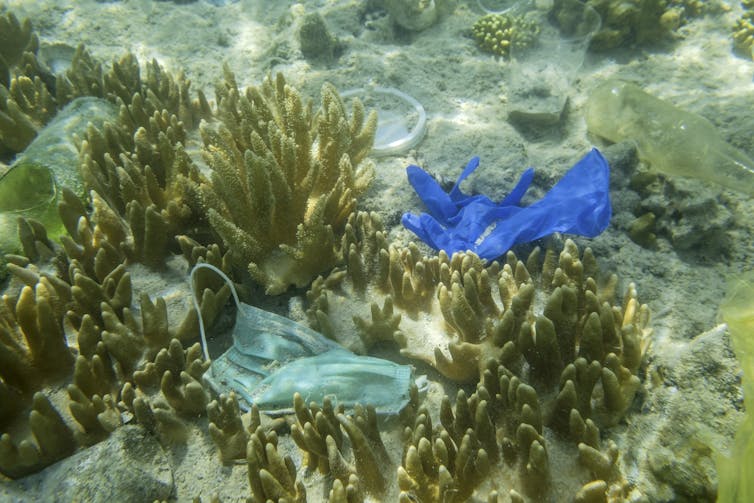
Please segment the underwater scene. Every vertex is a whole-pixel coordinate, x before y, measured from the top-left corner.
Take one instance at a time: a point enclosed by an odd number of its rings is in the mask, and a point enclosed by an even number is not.
[[[754,502],[754,67],[754,1],[642,0],[0,0],[0,502],[490,502]]]

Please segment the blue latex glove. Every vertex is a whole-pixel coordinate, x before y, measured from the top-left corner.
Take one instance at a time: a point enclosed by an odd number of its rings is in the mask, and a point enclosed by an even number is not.
[[[434,249],[443,250],[450,255],[456,252],[470,250],[485,259],[494,259],[504,254],[515,244],[533,241],[556,232],[575,234],[591,237],[599,235],[607,226],[611,217],[611,206],[609,196],[609,165],[597,149],[592,149],[540,200],[524,208],[519,203],[533,180],[534,171],[531,167],[525,171],[510,194],[497,204],[484,195],[469,196],[461,192],[459,184],[479,166],[479,158],[475,157],[470,161],[449,193],[445,192],[429,174],[417,166],[408,166],[407,173],[409,181],[427,207],[429,214],[403,214],[402,224]]]

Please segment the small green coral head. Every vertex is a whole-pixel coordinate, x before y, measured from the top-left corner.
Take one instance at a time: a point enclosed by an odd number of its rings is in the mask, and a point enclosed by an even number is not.
[[[481,49],[496,55],[506,57],[510,56],[511,48],[525,48],[535,43],[540,30],[539,25],[520,16],[512,16],[505,14],[488,14],[478,20],[472,27],[472,36]]]

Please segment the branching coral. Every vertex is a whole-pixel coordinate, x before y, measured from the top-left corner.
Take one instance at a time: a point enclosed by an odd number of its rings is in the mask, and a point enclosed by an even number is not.
[[[28,420],[31,436],[16,443],[8,433],[4,433],[0,438],[0,472],[10,477],[15,478],[34,472],[50,464],[71,454],[75,449],[76,445],[72,431],[63,420],[59,413],[44,394],[38,392],[34,394],[32,407]]]
[[[0,344],[2,344],[0,375],[5,383],[27,391],[39,385],[42,380],[69,371],[73,364],[73,356],[68,347],[61,321],[63,304],[49,281],[43,278],[35,287],[25,286],[21,291],[15,304],[10,296],[4,295],[3,300],[9,309],[0,321]]]
[[[40,119],[49,118],[54,111],[54,100],[37,75],[35,79],[34,69],[38,67],[35,56],[40,44],[28,18],[21,23],[11,12],[0,14],[0,155],[19,152],[34,138],[37,129],[41,126]]]
[[[374,407],[356,406],[352,416],[345,416],[342,405],[335,409],[329,400],[325,400],[322,406],[312,402],[307,408],[301,395],[296,393],[293,399],[296,418],[296,423],[291,426],[291,434],[295,442],[306,454],[307,465],[309,469],[317,469],[339,481],[344,485],[348,485],[354,476],[358,476],[361,487],[370,494],[381,495],[385,492],[392,463],[380,436]],[[344,456],[347,437],[353,457],[353,464],[349,463]]]
[[[189,417],[204,412],[208,400],[200,380],[209,363],[202,361],[198,344],[184,350],[178,339],[187,340],[196,336],[198,326],[196,313],[191,309],[180,323],[169,322],[166,302],[160,297],[152,299],[142,291],[135,304],[131,274],[122,262],[124,256],[109,240],[119,233],[105,222],[103,231],[98,222],[107,220],[101,210],[91,217],[85,214],[80,199],[67,190],[60,206],[61,217],[73,234],[63,239],[63,249],[49,242],[33,221],[23,221],[21,228],[27,229],[24,248],[37,253],[41,250],[53,251],[57,273],[32,263],[27,257],[11,256],[9,269],[13,276],[12,292],[19,282],[24,285],[18,294],[4,294],[1,336],[3,347],[0,353],[5,359],[0,380],[0,396],[3,400],[3,428],[15,421],[24,423],[23,410],[31,394],[42,385],[61,381],[70,383],[67,388],[71,418],[79,427],[73,431],[65,427],[76,444],[89,445],[102,439],[122,423],[121,413],[127,409],[142,424],[160,435],[166,441],[176,441],[186,436],[180,415]],[[46,438],[35,433],[31,415],[28,424],[38,443],[18,443],[5,436],[7,464],[2,466],[3,473],[15,476],[35,471],[59,458],[55,446],[45,447]],[[227,289],[212,290],[212,285],[203,281],[202,310],[206,320],[211,321],[228,295]],[[217,247],[198,249],[187,244],[195,260],[221,261]],[[76,346],[79,354],[75,361],[68,344]],[[26,444],[35,446],[41,454],[35,455]]]
[[[4,65],[6,72],[9,66],[18,64],[26,51],[35,52],[39,44],[36,34],[32,31],[31,23],[27,18],[21,23],[12,12],[6,12],[0,19],[0,64]],[[7,81],[2,83],[7,85]]]
[[[496,441],[489,442],[489,435],[481,441],[473,429],[463,430],[458,438],[459,442],[453,439],[447,430],[433,428],[429,413],[426,409],[419,411],[413,428],[407,428],[405,434],[407,446],[404,456],[402,466],[398,468],[398,482],[403,496],[422,501],[466,501],[472,494],[476,485],[489,474],[491,461],[487,448],[499,453]],[[494,430],[487,428],[485,432],[494,434]]]
[[[67,345],[62,322],[62,312],[64,305],[50,281],[43,277],[35,286],[23,286],[18,297],[3,295],[3,305],[0,309],[0,408],[0,422],[5,425],[19,415],[29,403],[33,393],[70,371],[73,365],[73,355]],[[36,462],[29,461],[27,469],[38,467]],[[3,470],[14,469],[3,465]]]
[[[44,416],[64,428],[74,440],[62,455],[58,444],[46,445],[48,438],[38,433],[33,411],[27,425],[37,440],[35,444],[13,442],[7,434],[3,439],[6,458],[0,466],[3,473],[15,476],[35,471],[71,452],[76,444],[89,445],[100,440],[120,425],[122,410],[131,410],[138,421],[170,441],[181,437],[181,421],[176,414],[188,416],[204,413],[207,398],[200,380],[209,363],[201,361],[201,351],[197,344],[184,351],[179,340],[169,338],[190,328],[196,333],[195,314],[177,326],[169,324],[164,300],[141,295],[138,318],[132,312],[130,279],[122,264],[116,267],[99,284],[74,263],[71,267],[73,284],[51,275],[15,265],[12,270],[15,277],[28,282],[36,281],[36,287],[24,286],[17,297],[4,295],[5,312],[1,329],[3,369],[0,379],[0,397],[3,401],[3,429],[14,421],[26,422],[22,414],[28,396],[42,385],[72,379],[67,389],[71,417],[81,429],[72,432],[51,405],[45,406],[34,397],[34,407],[44,411]],[[63,333],[64,320],[74,337],[80,354],[75,361]],[[137,390],[130,384],[120,389],[124,381],[137,382]]]
[[[99,440],[121,424],[121,412],[130,411],[137,420],[169,442],[186,434],[178,414],[189,416],[204,412],[207,400],[200,379],[207,365],[198,360],[195,346],[184,352],[176,337],[185,341],[195,336],[198,326],[196,313],[191,309],[180,323],[169,323],[165,300],[141,294],[135,304],[131,276],[124,262],[157,265],[164,261],[171,237],[195,221],[186,201],[189,183],[198,183],[198,172],[183,149],[186,133],[173,111],[192,124],[211,113],[202,95],[193,102],[188,99],[188,81],[180,77],[176,80],[153,61],[143,82],[134,57],[123,58],[106,74],[81,46],[74,57],[73,70],[59,80],[58,91],[68,98],[84,93],[106,96],[121,103],[120,120],[99,130],[90,128],[82,145],[84,178],[92,190],[92,213],[69,187],[62,187],[59,214],[69,235],[61,237],[62,249],[48,239],[45,228],[33,220],[21,220],[18,228],[25,256],[9,256],[9,269],[17,282],[27,285],[20,293],[5,296],[5,304],[9,307],[3,328],[9,362],[0,387],[0,395],[10,403],[3,407],[3,423],[25,420],[20,414],[31,392],[51,379],[74,380],[67,386],[71,417],[80,428],[73,433],[77,443],[87,445]],[[201,307],[205,321],[212,321],[229,293],[226,288],[213,289],[214,283],[203,281]],[[194,261],[210,260],[227,270],[217,246],[203,247],[186,237],[181,247]],[[7,473],[29,473],[50,462],[51,456],[36,456],[40,460],[23,464],[13,458],[13,444],[6,438],[10,458]],[[72,360],[58,357],[70,353],[62,336],[63,326],[80,353],[71,377]],[[32,373],[24,381],[29,389],[19,389],[14,383],[15,368]],[[44,342],[58,334],[64,348]],[[59,372],[47,367],[54,362],[65,367]],[[29,315],[28,304],[38,311],[37,317]],[[53,351],[57,358],[38,356]],[[51,258],[54,272],[46,264]]]
[[[450,258],[443,253],[431,258],[422,257],[416,248],[400,249],[386,246],[383,231],[376,217],[360,214],[349,220],[343,246],[349,250],[346,268],[314,282],[308,294],[310,323],[324,333],[357,350],[365,350],[380,340],[397,342],[403,355],[431,363],[446,376],[459,381],[477,380],[488,357],[501,358],[507,363],[519,359],[522,354],[537,379],[553,382],[563,368],[579,356],[605,364],[612,352],[635,373],[644,348],[648,315],[646,307],[639,307],[631,288],[622,307],[610,307],[614,281],[599,289],[595,280],[596,262],[589,249],[580,260],[578,250],[570,240],[558,259],[550,251],[538,279],[530,273],[540,269],[538,253],[531,255],[525,265],[510,252],[502,268],[498,262],[487,264],[471,254],[457,254]],[[358,300],[373,298],[371,306]],[[542,310],[542,315],[534,315],[535,306]],[[355,327],[359,339],[352,338]]]
[[[116,246],[122,247],[131,262],[138,261],[153,266],[161,265],[168,251],[177,251],[173,236],[193,230],[200,220],[195,213],[199,203],[193,186],[199,183],[199,172],[185,151],[188,131],[213,114],[202,92],[191,98],[190,83],[183,75],[172,76],[154,60],[146,67],[146,75],[142,76],[139,63],[131,53],[115,62],[107,72],[79,45],[67,74],[46,79],[32,52],[24,53],[29,62],[4,86],[0,86],[0,152],[16,153],[24,149],[35,136],[40,128],[54,116],[58,108],[78,96],[91,95],[106,98],[118,105],[121,111],[117,120],[106,123],[104,127],[90,127],[81,145],[81,174],[88,189],[92,189],[123,221],[119,225],[127,231]],[[18,22],[10,16],[2,20],[11,27]],[[16,35],[22,39],[25,32],[19,26]],[[74,166],[64,166],[61,171],[75,171]],[[71,186],[63,180],[57,180],[60,185]],[[37,47],[29,42],[32,51]]]
[[[591,45],[593,49],[604,50],[634,44],[649,44],[658,42],[672,34],[677,28],[692,18],[702,14],[716,2],[702,2],[698,0],[587,0],[586,4],[594,8],[602,17],[602,29],[593,37]],[[552,9],[556,19],[562,14],[567,17],[567,4],[569,0],[556,0]]]
[[[31,78],[24,76],[18,76],[11,79],[8,87],[0,86],[0,131],[2,131],[0,153],[14,153],[22,151],[34,138],[38,130],[53,117],[56,110],[55,102],[45,85],[39,77]]]
[[[301,395],[296,393],[293,398],[293,403],[297,422],[291,426],[291,436],[296,443],[306,454],[306,464],[309,470],[317,469],[322,473],[327,474],[331,472],[331,468],[337,468],[330,464],[331,459],[337,465],[342,466],[340,455],[332,450],[339,451],[343,445],[343,435],[340,429],[336,415],[342,414],[344,410],[340,405],[336,410],[330,400],[325,400],[321,406],[314,403],[307,407]],[[345,474],[335,473],[336,477],[341,478]]]
[[[361,103],[355,100],[350,120],[334,86],[323,85],[321,107],[316,116],[295,89],[286,84],[281,74],[274,81],[268,77],[260,87],[250,87],[244,92],[240,91],[232,74],[226,69],[225,82],[218,89],[218,127],[202,126],[205,160],[212,169],[211,183],[203,183],[201,189],[211,225],[230,251],[234,264],[245,268],[272,294],[283,292],[289,285],[304,286],[317,274],[335,265],[340,255],[339,240],[349,214],[354,210],[357,197],[365,191],[374,176],[370,165],[359,166],[371,148],[376,126],[376,113],[366,115]]]
[[[161,264],[169,249],[176,248],[172,236],[186,232],[198,223],[199,218],[194,212],[199,205],[192,187],[200,181],[198,169],[186,153],[187,127],[198,121],[200,117],[211,117],[209,106],[201,93],[195,101],[189,101],[188,81],[180,77],[176,80],[154,61],[148,66],[147,77],[142,82],[138,63],[132,55],[127,55],[114,65],[104,78],[105,91],[113,94],[121,105],[119,119],[116,124],[106,124],[103,130],[90,128],[81,147],[83,160],[81,170],[85,183],[110,207],[110,211],[124,220],[118,225],[129,231],[122,246],[130,260],[154,266]],[[178,120],[182,116],[187,122]]]
[[[218,400],[214,400],[207,405],[207,412],[209,420],[209,433],[218,448],[223,463],[229,463],[236,459],[246,458],[246,447],[250,433],[255,431],[260,424],[258,409],[253,405],[251,412],[252,421],[248,430],[243,426],[237,398],[232,391],[229,395],[221,394]]]
[[[754,1],[750,0],[743,0],[741,4],[744,10],[740,18],[737,19],[733,27],[733,36],[734,48],[741,53],[754,58]]]
[[[535,496],[546,490],[549,470],[543,427],[573,441],[573,454],[595,478],[621,487],[615,447],[600,448],[599,428],[612,426],[624,417],[640,385],[637,374],[648,344],[648,309],[638,303],[634,286],[630,285],[621,305],[613,306],[616,277],[598,278],[596,260],[588,248],[583,253],[569,240],[560,254],[548,250],[542,263],[537,249],[524,263],[510,252],[501,266],[497,261],[487,264],[470,254],[425,258],[414,248],[387,247],[380,223],[374,216],[359,213],[349,220],[344,240],[349,251],[346,267],[314,282],[308,294],[310,321],[322,331],[361,351],[380,341],[396,341],[403,355],[428,362],[448,378],[461,382],[481,382],[473,399],[460,394],[453,412],[447,399],[439,413],[446,437],[432,433],[432,423],[425,424],[409,444],[399,482],[403,491],[423,499],[467,498],[500,458],[519,467],[521,485],[516,490]],[[454,456],[463,449],[465,459],[460,466]],[[362,299],[373,299],[371,307]]]
[[[124,384],[120,394],[121,399],[119,407],[132,413],[138,422],[151,432],[157,435],[164,444],[186,441],[187,429],[183,418],[190,418],[203,415],[207,407],[208,397],[201,383],[202,376],[209,366],[209,362],[202,361],[202,353],[199,344],[195,344],[185,350],[177,339],[172,339],[168,347],[160,350],[152,361],[133,373],[132,380]]]
[[[614,445],[601,439],[600,431],[623,419],[639,386],[638,374],[646,344],[648,314],[630,287],[621,305],[612,306],[615,281],[597,282],[595,258],[569,241],[561,254],[533,255],[524,263],[511,253],[500,263],[487,263],[470,254],[423,257],[416,246],[391,247],[377,216],[354,212],[357,197],[365,191],[373,175],[370,166],[362,164],[372,142],[377,119],[355,102],[350,119],[333,86],[325,85],[318,114],[280,76],[241,92],[229,71],[218,90],[218,107],[212,111],[201,93],[192,101],[187,80],[170,76],[154,61],[147,67],[145,80],[134,57],[123,57],[106,72],[80,47],[71,72],[59,79],[55,99],[60,104],[80,94],[93,94],[118,102],[121,111],[117,123],[89,130],[82,144],[84,178],[91,192],[91,210],[72,192],[64,189],[59,210],[68,235],[55,245],[38,223],[27,220],[19,224],[25,256],[8,257],[12,279],[0,330],[0,422],[28,423],[31,437],[3,435],[0,439],[0,470],[14,477],[26,474],[105,436],[125,422],[134,420],[166,442],[184,439],[185,423],[208,411],[209,431],[225,463],[245,458],[253,501],[305,501],[305,484],[272,430],[285,420],[266,422],[254,408],[246,425],[233,394],[211,402],[201,383],[208,366],[198,346],[188,344],[196,332],[196,312],[169,319],[165,299],[138,290],[138,274],[156,275],[160,265],[174,265],[170,252],[180,251],[190,265],[205,260],[230,274],[234,266],[244,268],[271,293],[307,284],[313,276],[344,262],[344,266],[315,281],[308,295],[310,321],[321,331],[364,353],[379,342],[396,342],[404,356],[425,362],[458,383],[477,383],[477,391],[442,400],[438,419],[421,404],[415,387],[405,420],[405,452],[392,460],[383,443],[372,406],[356,407],[352,415],[326,401],[319,407],[294,396],[295,419],[290,417],[291,440],[303,451],[308,471],[318,470],[331,480],[329,500],[338,503],[390,497],[396,472],[401,501],[463,501],[473,497],[495,500],[504,486],[512,501],[576,494],[576,501],[599,501],[621,490],[620,458]],[[202,316],[208,322],[217,315],[229,293],[214,277],[199,277]],[[14,92],[34,107],[50,99],[32,67]],[[213,175],[204,180],[185,148],[200,118],[205,158]],[[57,412],[37,389],[52,380],[65,386],[69,411]],[[565,454],[580,462],[562,477],[552,468]],[[209,228],[223,240],[223,247],[209,242]],[[48,352],[71,356],[53,361]],[[34,408],[27,421],[24,405]]]
[[[506,487],[513,501],[523,501],[523,495],[536,500],[551,498],[563,500],[576,493],[578,498],[601,497],[606,499],[609,489],[614,495],[622,490],[623,480],[617,462],[617,451],[612,444],[603,451],[599,445],[599,431],[590,440],[592,444],[582,443],[565,448],[545,431],[541,399],[533,387],[523,383],[502,366],[493,372],[494,361],[490,361],[491,366],[485,374],[484,384],[480,383],[475,393],[468,397],[463,391],[459,392],[454,407],[446,395],[440,410],[440,424],[434,427],[427,408],[420,409],[413,426],[406,429],[404,436],[406,443],[402,465],[397,471],[402,501],[464,501],[488,487],[486,480],[494,480],[490,501],[496,501],[496,491]],[[582,467],[579,474],[569,473],[570,480],[550,468],[550,449],[554,449],[559,457],[563,455],[577,456]],[[580,479],[595,479],[580,488],[576,483]]]
[[[350,475],[347,485],[343,483],[338,479],[335,480],[329,494],[328,503],[363,503],[364,499],[363,491],[361,490],[359,480],[355,475]]]

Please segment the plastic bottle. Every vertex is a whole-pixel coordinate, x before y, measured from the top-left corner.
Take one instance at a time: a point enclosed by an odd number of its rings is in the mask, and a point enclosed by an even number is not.
[[[79,154],[74,137],[84,137],[89,124],[99,128],[107,121],[112,121],[117,118],[118,108],[107,100],[91,97],[76,98],[60,111],[50,123],[40,130],[37,136],[15,160],[7,172],[0,176],[0,253],[13,253],[19,249],[17,226],[18,217],[32,218],[41,222],[46,228],[49,238],[55,239],[65,231],[56,209],[62,187],[68,187],[83,198],[85,190],[79,171]]]
[[[680,109],[645,92],[637,86],[627,82],[612,80],[599,85],[592,93],[586,105],[586,122],[590,132],[614,142],[632,140],[636,142],[640,158],[650,164],[653,169],[666,174],[686,176],[711,181],[730,189],[754,195],[754,162],[745,154],[724,141],[712,123],[702,116]]]

